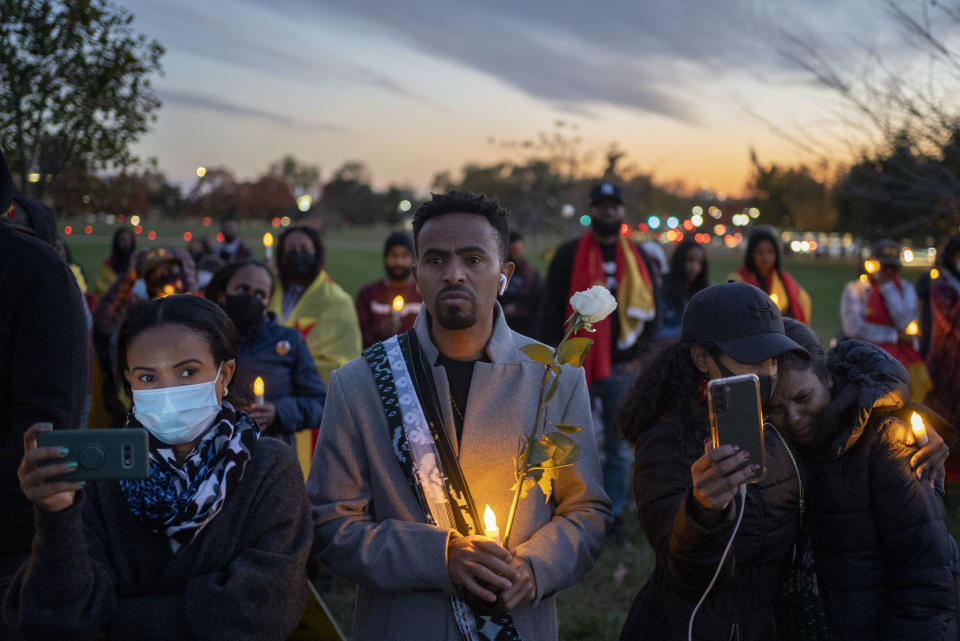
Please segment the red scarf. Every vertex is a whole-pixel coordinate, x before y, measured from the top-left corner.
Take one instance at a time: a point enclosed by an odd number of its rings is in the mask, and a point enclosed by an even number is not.
[[[789,273],[777,269],[776,272],[788,296],[790,314],[796,321],[807,324],[808,320],[805,316],[804,310],[800,302],[800,286]],[[743,266],[737,272],[744,282],[761,289],[758,279],[754,273]],[[770,294],[770,286],[769,281],[765,293]]]
[[[607,276],[604,271],[602,253],[593,233],[588,231],[578,242],[573,263],[573,269],[570,283],[569,296],[596,285],[607,286]],[[593,344],[583,364],[588,386],[594,381],[609,378],[611,371],[611,360],[613,341],[617,339],[613,336],[612,323],[613,313],[601,322],[593,324],[594,333],[582,330],[575,335],[593,339]],[[633,253],[638,268],[645,283],[649,286],[651,282],[645,263],[636,246],[631,242],[622,243],[618,241],[615,245],[615,261],[616,265],[615,278],[618,283],[622,282],[624,267],[623,245],[629,248]],[[567,318],[574,312],[568,301],[567,310]]]

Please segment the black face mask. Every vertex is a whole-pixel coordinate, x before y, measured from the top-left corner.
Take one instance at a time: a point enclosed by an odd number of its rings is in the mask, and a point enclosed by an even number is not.
[[[622,222],[620,221],[605,221],[597,219],[593,219],[592,224],[592,228],[597,235],[601,237],[610,237],[619,234]]]
[[[762,407],[766,408],[769,404],[772,398],[773,393],[777,383],[777,375],[758,375],[759,383],[759,391]],[[714,362],[724,377],[729,377],[736,375],[731,371],[721,362],[719,358],[712,357]]]
[[[304,280],[312,277],[315,263],[315,255],[309,252],[303,251],[295,251],[284,254],[282,266],[286,275],[291,278],[299,280]]]
[[[223,309],[233,322],[241,335],[245,335],[262,322],[265,309],[264,304],[256,296],[249,294],[240,294],[236,295],[226,295]]]
[[[412,272],[411,267],[395,266],[393,267],[385,266],[385,270],[388,278],[393,281],[398,282],[406,281],[410,276]]]

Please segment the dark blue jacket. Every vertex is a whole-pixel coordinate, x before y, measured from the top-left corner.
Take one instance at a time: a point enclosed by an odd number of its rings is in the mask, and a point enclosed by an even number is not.
[[[326,392],[324,384],[317,370],[307,345],[298,331],[278,324],[275,315],[269,311],[261,324],[247,335],[241,338],[238,347],[237,369],[232,386],[244,400],[253,401],[252,383],[258,375],[262,377],[265,385],[265,400],[274,403],[277,417],[274,425],[264,431],[264,435],[277,437],[292,443],[292,434],[297,431],[319,427],[321,421]]]

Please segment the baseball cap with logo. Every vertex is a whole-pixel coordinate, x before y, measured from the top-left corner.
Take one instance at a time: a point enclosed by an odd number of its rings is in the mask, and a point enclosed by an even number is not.
[[[620,186],[610,182],[604,182],[594,185],[590,192],[589,199],[589,204],[594,205],[603,200],[613,200],[621,203],[625,202],[623,196],[622,190]]]
[[[681,340],[704,344],[712,344],[729,357],[743,364],[756,364],[790,351],[807,360],[811,357],[806,350],[785,335],[783,321],[779,310],[767,294],[752,285],[740,282],[729,282],[724,284],[711,286],[697,293],[689,302],[684,312],[682,321]]]

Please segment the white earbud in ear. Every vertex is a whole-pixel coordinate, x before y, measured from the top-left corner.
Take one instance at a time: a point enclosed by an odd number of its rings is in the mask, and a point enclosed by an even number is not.
[[[507,277],[503,273],[500,276],[500,284],[499,295],[503,295],[507,287],[508,281]]]

